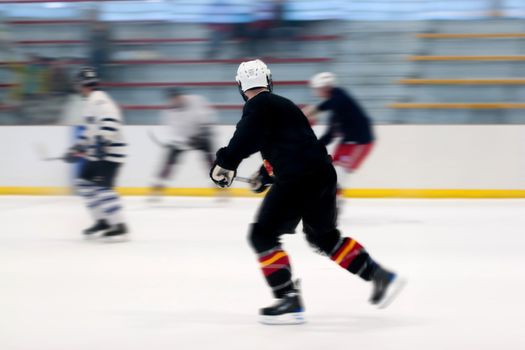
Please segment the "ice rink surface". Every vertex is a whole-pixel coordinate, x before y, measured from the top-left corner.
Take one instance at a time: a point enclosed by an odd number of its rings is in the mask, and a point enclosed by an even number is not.
[[[409,283],[397,300],[387,310],[377,310],[367,303],[371,286],[341,269],[328,259],[313,252],[300,233],[284,237],[285,247],[290,255],[296,276],[301,278],[308,323],[300,326],[265,326],[257,323],[257,309],[273,302],[246,239],[247,229],[260,199],[235,199],[225,203],[205,198],[168,198],[161,204],[149,205],[141,197],[126,198],[126,213],[132,232],[132,242],[112,244],[81,240],[80,231],[91,223],[80,199],[72,197],[0,197],[0,350],[90,350],[281,349],[345,349],[364,350],[387,349],[419,350],[426,349],[525,349],[525,200],[347,200],[341,222],[342,231],[360,241],[378,261],[408,276]]]

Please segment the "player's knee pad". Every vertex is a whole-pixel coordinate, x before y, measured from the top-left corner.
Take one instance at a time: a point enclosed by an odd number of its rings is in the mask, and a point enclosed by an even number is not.
[[[312,227],[308,225],[304,225],[304,232],[309,243],[312,246],[320,253],[328,255],[333,249],[336,245],[340,239],[340,234],[339,230],[335,229],[329,231],[325,231],[317,230]]]
[[[272,231],[257,223],[251,225],[248,237],[250,244],[255,251],[259,253],[272,249],[279,245],[279,235],[275,232]]]

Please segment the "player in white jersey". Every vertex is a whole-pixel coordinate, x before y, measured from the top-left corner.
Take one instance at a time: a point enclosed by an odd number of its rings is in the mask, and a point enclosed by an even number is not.
[[[83,130],[76,143],[68,152],[65,157],[67,161],[74,162],[81,156],[85,159],[82,164],[75,185],[78,194],[85,198],[86,204],[95,222],[93,226],[83,231],[86,237],[92,237],[96,234],[101,232],[103,237],[125,237],[128,231],[122,216],[122,210],[121,199],[114,189],[115,180],[119,169],[125,159],[127,146],[122,134],[123,119],[120,109],[107,93],[98,89],[99,79],[96,71],[90,67],[84,67],[77,76],[77,86],[83,98],[82,105],[82,116],[84,120]]]
[[[151,190],[152,199],[158,198],[167,185],[172,176],[173,168],[179,159],[181,154],[186,151],[195,150],[200,151],[203,155],[208,167],[213,164],[214,156],[211,141],[212,137],[211,126],[215,120],[215,111],[203,96],[187,94],[177,88],[171,88],[167,90],[168,109],[161,111],[161,121],[163,125],[168,125],[171,129],[171,140],[166,146],[166,152],[163,158],[160,169],[157,174]]]

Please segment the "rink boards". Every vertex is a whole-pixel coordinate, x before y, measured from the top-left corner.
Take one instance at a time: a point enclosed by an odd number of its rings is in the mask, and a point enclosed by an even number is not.
[[[433,126],[423,125],[385,125],[376,127],[377,142],[370,156],[359,171],[351,176],[345,187],[345,195],[350,197],[373,198],[391,197],[404,198],[525,198],[525,125],[512,126],[476,125]],[[1,153],[0,194],[24,194],[31,195],[68,193],[74,173],[72,166],[59,162],[41,162],[34,145],[43,145],[50,156],[60,156],[73,141],[73,128],[66,126],[0,126]],[[118,184],[120,192],[125,195],[145,195],[165,152],[148,137],[148,132],[153,131],[159,139],[169,140],[169,129],[162,126],[125,126],[125,135],[130,145],[128,160],[121,173]],[[208,177],[208,168],[200,152],[188,152],[181,157],[181,161],[176,167],[167,194],[182,196],[210,196],[216,193]],[[215,126],[215,148],[226,145],[233,132],[234,126]],[[238,172],[239,176],[248,176],[258,168],[261,160],[259,155],[254,155],[240,165]],[[234,196],[252,196],[245,184],[235,183],[229,193]],[[324,125],[316,128],[318,135],[324,131]]]

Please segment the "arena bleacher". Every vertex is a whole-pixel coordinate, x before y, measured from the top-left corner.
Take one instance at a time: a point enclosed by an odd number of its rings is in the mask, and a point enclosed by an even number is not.
[[[262,58],[271,66],[277,91],[300,104],[316,102],[307,85],[310,75],[320,71],[335,71],[343,84],[360,100],[377,123],[524,123],[525,65],[524,34],[521,25],[525,12],[525,5],[515,1],[504,1],[497,10],[491,8],[491,1],[460,0],[439,2],[398,0],[392,1],[372,0],[328,1],[321,10],[308,1],[289,1],[288,22],[297,27],[293,38],[275,37]],[[232,37],[223,42],[218,57],[206,57],[210,34],[205,18],[212,0],[184,1],[180,0],[176,11],[166,2],[131,2],[103,1],[101,20],[110,26],[112,48],[105,88],[111,92],[127,112],[128,123],[156,124],[158,111],[164,107],[164,88],[175,86],[207,96],[219,111],[219,123],[233,123],[238,120],[241,103],[233,81],[237,63],[249,58],[243,51],[244,38]],[[62,1],[63,7],[44,1],[12,0],[3,12],[3,26],[13,50],[7,50],[0,59],[0,124],[16,123],[9,94],[19,83],[10,66],[27,63],[27,54],[61,59],[70,73],[86,62],[89,52],[88,32],[91,21],[84,1]],[[228,20],[235,24],[247,21],[249,1],[234,0],[230,2],[234,10]]]

